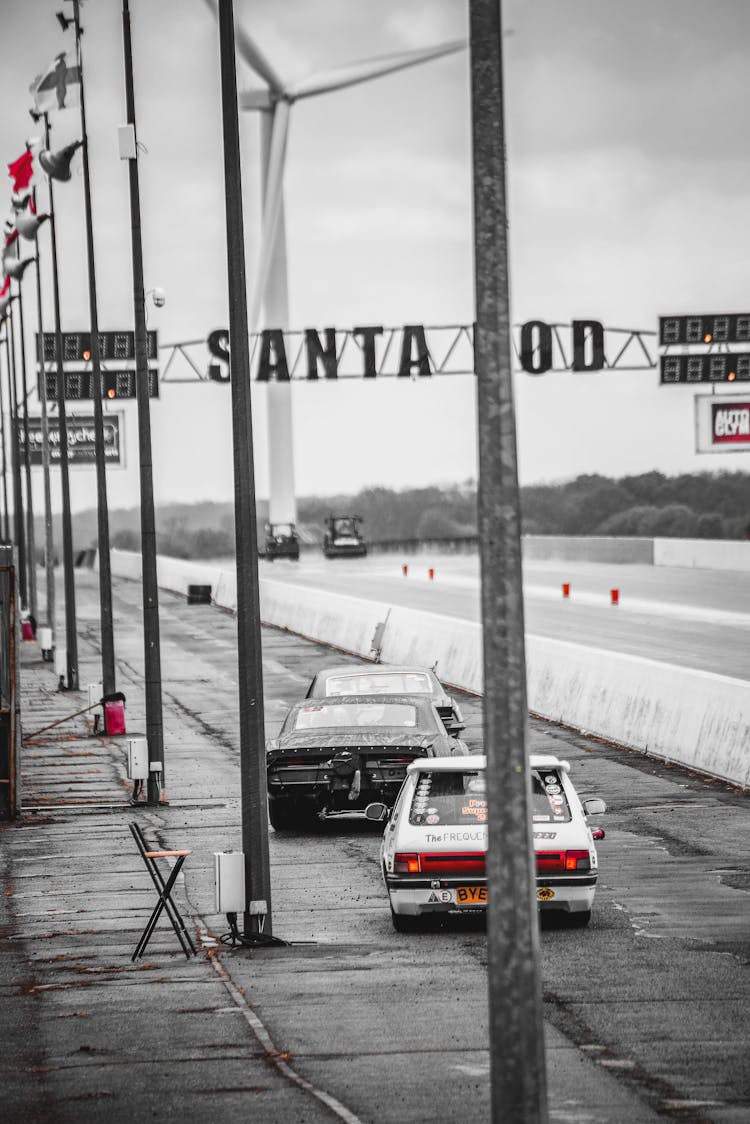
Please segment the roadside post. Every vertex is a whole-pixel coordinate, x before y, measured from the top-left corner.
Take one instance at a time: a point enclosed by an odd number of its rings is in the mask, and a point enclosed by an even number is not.
[[[262,668],[251,393],[251,374],[247,304],[236,71],[233,0],[219,0],[219,21],[229,300],[230,369],[234,463],[240,750],[242,837],[245,860],[245,910],[243,916],[243,936],[272,936],[272,926]]]
[[[499,0],[471,0],[470,15],[473,150],[476,324],[474,344],[477,391],[479,470],[478,504],[484,676],[484,727],[489,811],[488,878],[488,975],[492,1120],[509,1124],[544,1124],[548,1120],[533,851],[530,821],[530,786],[526,740],[527,721],[519,495],[511,361],[512,341],[509,303],[501,10]]]

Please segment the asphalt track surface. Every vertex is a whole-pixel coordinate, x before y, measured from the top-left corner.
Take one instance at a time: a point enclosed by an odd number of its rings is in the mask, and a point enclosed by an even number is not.
[[[236,627],[233,615],[162,592],[160,599],[167,805],[152,809],[128,807],[122,740],[86,734],[82,719],[31,738],[23,751],[24,816],[3,831],[0,858],[6,890],[0,897],[0,1024],[3,1121],[126,1124],[138,1120],[321,1124],[335,1117],[311,1090],[333,1097],[351,1122],[489,1121],[488,1086],[486,937],[480,921],[465,917],[409,935],[394,933],[379,870],[380,828],[351,816],[313,830],[269,833],[275,933],[292,943],[286,949],[247,954],[210,943],[227,925],[213,913],[213,851],[239,846],[240,832]],[[579,793],[607,800],[606,839],[599,844],[600,878],[591,925],[583,931],[548,924],[540,934],[551,1124],[640,1124],[657,1120],[741,1124],[750,1118],[750,966],[747,796],[722,785],[537,720],[530,722],[530,750],[567,757]],[[129,958],[155,896],[129,835],[133,815],[161,847],[190,849],[180,901],[203,951],[186,962],[168,925],[160,924],[145,961],[133,966]],[[316,670],[347,657],[275,629],[263,629],[266,734],[271,737]],[[129,734],[144,729],[140,584],[118,581],[113,597],[119,689],[126,693]],[[22,645],[23,721],[28,732],[86,703],[57,692],[53,669]],[[100,667],[96,575],[77,573],[82,684],[93,681]],[[462,696],[470,747],[482,747],[481,700]],[[288,1067],[308,1085],[292,1084]]]
[[[750,573],[638,565],[547,562],[526,564],[523,571],[526,633],[652,659],[745,680],[750,679]],[[363,559],[326,560],[318,556],[302,557],[301,562],[261,562],[262,577],[470,620],[480,619],[478,558],[470,556],[373,556]],[[611,604],[611,589],[618,589],[619,604]],[[562,597],[562,583],[570,584],[569,598]],[[402,574],[403,564],[408,566],[407,577]],[[429,579],[429,567],[434,569],[434,579]]]

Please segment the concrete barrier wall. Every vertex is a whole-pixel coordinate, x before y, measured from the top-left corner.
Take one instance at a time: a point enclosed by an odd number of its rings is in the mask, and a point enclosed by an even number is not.
[[[529,709],[540,716],[729,781],[750,788],[750,683],[609,651],[529,635],[526,646]],[[377,642],[383,662],[434,666],[444,682],[480,694],[482,690],[481,628],[478,623],[307,588],[261,578],[260,591],[262,621],[367,658],[373,657],[373,645]],[[188,584],[211,584],[215,603],[230,609],[236,609],[235,574],[179,560],[159,558],[159,580],[163,587],[185,593]],[[112,573],[118,576],[140,578],[140,555],[112,551]]]
[[[750,541],[682,539],[656,538],[654,542],[654,564],[658,566],[670,566],[722,570],[732,570],[750,572]]]
[[[578,561],[616,563],[629,563],[654,564],[653,540],[649,538],[627,538],[587,536],[534,536],[523,536],[522,547],[523,559],[530,561]]]

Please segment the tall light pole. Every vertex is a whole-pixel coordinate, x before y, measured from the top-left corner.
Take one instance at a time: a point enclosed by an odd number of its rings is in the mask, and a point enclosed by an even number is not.
[[[98,553],[102,680],[103,695],[108,696],[116,691],[116,683],[112,602],[109,522],[102,398],[103,394],[101,368],[95,263],[94,252],[89,159],[85,109],[85,84],[83,78],[79,0],[73,0],[74,22],[77,62],[80,84],[80,104],[85,215],[89,301],[91,359],[93,376],[93,403],[97,491]]]
[[[236,75],[233,0],[219,0],[219,20],[228,269],[235,502],[240,752],[243,851],[245,856],[245,908],[242,931],[248,939],[259,933],[272,936],[272,919],[268,832],[262,666],[253,449],[250,363]]]
[[[137,401],[140,467],[141,531],[146,721],[149,764],[149,776],[147,786],[147,802],[154,805],[160,801],[164,783],[164,759],[157,562],[151,438],[147,330],[146,326],[137,145],[129,3],[124,0],[122,11],[127,118],[132,140],[131,155],[128,160],[131,224]]]
[[[2,384],[2,378],[0,373],[0,418],[2,449],[2,484],[3,506],[3,539],[5,543],[10,542],[9,513],[9,508],[7,482],[7,434],[6,417]],[[5,330],[4,337],[7,377],[10,385],[9,325],[6,312],[3,322]]]
[[[484,688],[483,701],[489,811],[488,884],[488,960],[491,1102],[491,1120],[511,1124],[545,1124],[548,1118],[543,1033],[533,841],[531,837],[529,764],[526,750],[527,706],[526,695],[519,494],[511,358],[512,347],[509,303],[501,12],[500,0],[471,0],[470,9],[472,97],[476,321],[475,336],[479,463],[478,516],[481,574]]]

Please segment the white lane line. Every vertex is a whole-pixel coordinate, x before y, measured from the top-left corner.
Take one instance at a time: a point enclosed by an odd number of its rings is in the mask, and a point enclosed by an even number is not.
[[[313,1096],[323,1104],[336,1116],[347,1124],[364,1124],[361,1119],[333,1096],[319,1088],[296,1072],[276,1046],[263,1022],[249,1004],[246,998],[235,984],[227,970],[217,955],[213,954],[208,957],[214,969],[262,1048],[267,1059],[286,1080]],[[194,918],[200,921],[204,931],[208,933],[208,928],[202,918]]]

